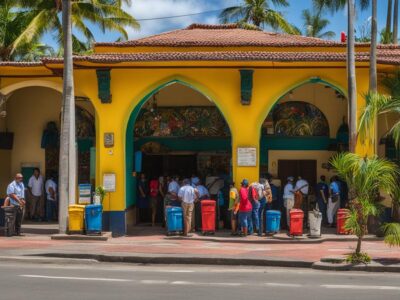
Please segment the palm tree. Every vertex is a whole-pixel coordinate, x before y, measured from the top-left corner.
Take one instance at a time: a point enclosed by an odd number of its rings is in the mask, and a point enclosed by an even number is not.
[[[348,25],[347,40],[347,66],[349,113],[349,127],[350,135],[349,146],[350,152],[355,152],[357,140],[357,92],[356,81],[355,58],[355,29],[354,24],[356,13],[356,5],[355,0],[313,0],[315,7],[319,9],[330,9],[332,12],[340,10],[347,6]],[[359,6],[363,9],[367,8],[369,4],[369,0],[358,0]]]
[[[94,35],[87,24],[90,23],[99,25],[102,31],[112,30],[120,33],[122,38],[127,39],[128,35],[125,27],[139,28],[138,22],[129,14],[122,9],[122,2],[130,4],[131,0],[71,0],[71,21],[75,30],[81,33],[84,38],[83,42],[73,33],[72,38],[74,50],[87,50],[87,45],[95,41]],[[31,20],[19,37],[13,42],[13,50],[21,44],[29,43],[47,32],[52,32],[59,38],[58,42],[62,45],[62,25],[60,21],[60,16],[62,9],[62,0],[29,0],[19,0],[19,6],[31,16]]]
[[[393,2],[392,0],[388,0],[388,4],[386,22],[386,26],[383,32],[384,38],[386,40],[391,40],[392,32],[391,28],[392,24],[392,16]]]
[[[370,54],[370,58],[369,79],[369,91],[375,93],[377,92],[377,0],[372,0],[372,4],[371,27],[371,33]],[[374,152],[377,153],[377,147]]]
[[[399,18],[398,20],[399,14],[399,2],[398,0],[394,0],[394,8],[393,25],[393,44],[397,45],[398,43],[398,26]]]
[[[290,4],[285,0],[243,0],[243,5],[237,6],[229,7],[223,10],[219,16],[222,23],[234,22],[252,24],[259,28],[266,25],[271,27],[276,30],[281,30],[287,33],[294,34],[296,33],[296,31],[291,24],[288,23],[284,18],[281,13],[271,9],[271,3],[278,6],[282,6],[286,7]]]
[[[326,27],[330,24],[330,21],[321,17],[321,10],[320,10],[315,13],[313,13],[308,9],[302,11],[302,16],[304,23],[305,31],[305,35],[310,37],[325,38],[330,39],[335,37],[335,33],[332,31],[327,31],[323,32]]]
[[[357,246],[355,250],[355,258],[360,257],[363,237],[367,232],[368,216],[375,216],[379,215],[380,207],[377,200],[379,199],[379,191],[383,191],[389,194],[394,194],[398,188],[397,180],[399,173],[397,165],[385,159],[374,157],[368,158],[364,158],[352,153],[339,153],[331,159],[331,164],[337,172],[340,178],[346,181],[354,198],[350,203],[350,214],[345,226],[357,236]],[[394,237],[400,238],[400,231],[392,231],[391,234],[392,242]],[[391,231],[396,228],[390,227]]]
[[[68,203],[75,204],[76,178],[76,159],[75,136],[75,108],[74,91],[72,45],[72,20],[71,15],[72,9],[71,0],[62,0],[62,26],[63,38],[64,58],[63,81],[63,96],[61,116],[60,150],[59,183],[59,229],[60,233],[66,233],[67,229]]]

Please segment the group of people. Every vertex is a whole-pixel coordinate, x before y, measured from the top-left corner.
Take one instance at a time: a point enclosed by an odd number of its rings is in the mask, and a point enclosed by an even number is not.
[[[157,178],[153,176],[149,182],[146,179],[145,174],[141,174],[138,184],[138,206],[140,210],[139,214],[145,213],[146,209],[150,209],[152,226],[155,226],[158,209],[161,203],[164,212],[166,207],[177,206],[182,207],[184,220],[184,235],[188,236],[192,229],[200,230],[201,226],[200,221],[201,223],[200,201],[207,199],[218,199],[218,194],[214,195],[210,194],[210,187],[215,185],[214,181],[211,185],[205,186],[198,176],[194,175],[190,178],[186,178],[181,181],[179,176],[164,176]]]
[[[22,220],[25,214],[30,219],[34,221],[48,221],[57,220],[57,185],[53,174],[49,175],[47,180],[45,182],[39,168],[35,168],[32,175],[29,179],[27,189],[23,182],[23,174],[17,173],[13,181],[7,186],[7,196],[4,202],[4,206],[9,207],[15,207],[16,216],[15,220],[16,234],[20,235],[20,229]]]

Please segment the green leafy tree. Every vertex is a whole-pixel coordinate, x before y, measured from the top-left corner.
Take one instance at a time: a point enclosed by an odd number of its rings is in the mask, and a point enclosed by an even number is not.
[[[139,24],[135,19],[122,8],[122,3],[130,4],[131,0],[71,0],[71,20],[74,32],[79,32],[83,39],[78,38],[77,34],[72,34],[73,48],[75,52],[86,51],[91,43],[95,41],[95,37],[88,24],[97,24],[104,33],[108,30],[119,32],[122,38],[127,39],[128,35],[126,29],[128,27],[139,29]],[[56,36],[60,45],[62,45],[63,30],[61,22],[62,0],[18,0],[18,7],[27,13],[29,21],[25,28],[13,43],[13,51],[22,44],[30,43],[43,36],[44,33],[51,32]]]
[[[297,34],[298,32],[291,24],[287,22],[281,13],[271,8],[271,4],[286,7],[290,5],[287,0],[243,0],[243,4],[239,6],[228,7],[222,11],[219,17],[222,23],[234,22],[251,24],[259,28],[265,26],[269,26],[276,30],[281,30],[284,32],[292,34]]]
[[[304,23],[305,33],[306,36],[313,37],[329,39],[331,39],[335,37],[335,33],[332,31],[324,31],[326,27],[331,23],[328,19],[324,19],[321,14],[322,14],[321,10],[319,10],[313,13],[308,9],[302,11],[302,18]]]
[[[379,192],[383,191],[389,194],[394,194],[398,187],[397,179],[399,175],[398,168],[396,164],[385,159],[374,157],[360,157],[359,155],[351,153],[340,153],[335,156],[330,161],[340,178],[346,181],[353,199],[350,202],[350,214],[345,224],[346,228],[357,236],[357,245],[355,251],[355,257],[362,257],[361,252],[362,240],[367,232],[368,216],[379,216],[381,209],[379,203]],[[400,234],[400,231],[396,233]]]

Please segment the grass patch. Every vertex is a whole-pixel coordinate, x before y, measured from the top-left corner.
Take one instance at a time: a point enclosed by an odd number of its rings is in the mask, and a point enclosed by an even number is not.
[[[371,257],[366,253],[362,253],[356,254],[358,253],[353,253],[349,255],[348,255],[346,259],[346,262],[354,264],[367,264],[371,262]]]

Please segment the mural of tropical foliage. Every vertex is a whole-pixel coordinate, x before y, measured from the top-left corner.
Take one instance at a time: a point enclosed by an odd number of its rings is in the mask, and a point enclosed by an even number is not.
[[[269,124],[271,119],[273,123],[274,135],[285,136],[329,136],[329,126],[326,116],[314,105],[306,102],[298,101],[290,101],[288,102],[280,103],[276,105],[267,118],[263,125],[263,134],[267,134],[268,122]]]
[[[230,130],[222,115],[216,107],[160,107],[155,110],[143,109],[140,114],[135,125],[134,133],[135,137],[226,137],[230,136]]]

